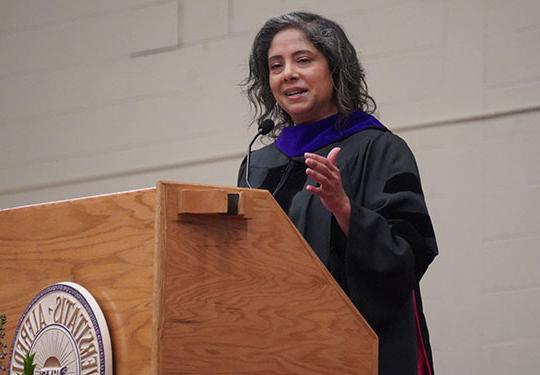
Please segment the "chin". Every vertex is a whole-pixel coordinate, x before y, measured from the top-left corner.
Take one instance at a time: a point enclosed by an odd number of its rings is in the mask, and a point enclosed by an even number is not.
[[[313,119],[315,118],[315,116],[307,111],[301,111],[295,110],[297,111],[290,111],[286,112],[289,113],[290,117],[293,119],[294,123],[301,123],[317,121]]]

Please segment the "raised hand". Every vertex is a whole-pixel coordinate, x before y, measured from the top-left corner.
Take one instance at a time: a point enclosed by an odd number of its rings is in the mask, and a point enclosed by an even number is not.
[[[308,185],[306,189],[320,198],[322,204],[334,215],[343,232],[348,235],[351,207],[350,200],[343,188],[341,177],[341,173],[336,163],[338,155],[341,150],[339,147],[334,147],[326,157],[310,153],[305,153],[305,162],[307,166],[306,174],[316,182],[318,186]]]

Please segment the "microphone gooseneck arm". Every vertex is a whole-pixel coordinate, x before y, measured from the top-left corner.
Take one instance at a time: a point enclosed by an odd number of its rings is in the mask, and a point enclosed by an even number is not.
[[[246,159],[246,163],[245,182],[249,188],[253,188],[249,181],[249,176],[252,147],[257,138],[261,135],[265,135],[269,133],[275,126],[274,122],[270,119],[266,119],[259,125],[257,133],[252,140],[249,145]]]
[[[258,132],[252,140],[249,145],[247,154],[246,163],[246,168],[245,179],[246,183],[249,188],[253,188],[250,183],[249,180],[250,163],[252,146],[258,137],[262,134],[260,130]]]

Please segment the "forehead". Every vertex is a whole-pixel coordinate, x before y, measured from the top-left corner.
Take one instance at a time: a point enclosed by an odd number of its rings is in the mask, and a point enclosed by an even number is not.
[[[315,46],[308,40],[304,32],[298,29],[292,28],[287,28],[277,33],[272,40],[268,53],[268,59],[293,54],[299,51],[310,51],[314,53],[319,52]]]

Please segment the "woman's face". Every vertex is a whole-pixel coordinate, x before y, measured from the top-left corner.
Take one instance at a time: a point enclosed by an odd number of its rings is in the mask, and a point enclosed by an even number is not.
[[[268,52],[269,82],[273,96],[281,108],[288,113],[296,124],[315,122],[338,112],[333,100],[333,84],[327,61],[325,57],[306,37],[302,31],[292,28],[288,28],[279,32],[274,36]]]

